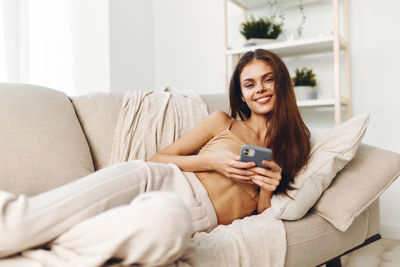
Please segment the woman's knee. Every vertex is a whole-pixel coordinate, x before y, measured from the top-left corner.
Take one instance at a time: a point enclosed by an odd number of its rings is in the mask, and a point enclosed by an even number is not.
[[[147,216],[144,216],[142,223],[146,224],[149,231],[146,236],[146,244],[150,253],[148,253],[146,258],[138,263],[160,265],[170,263],[177,259],[182,255],[188,244],[193,233],[192,222],[189,210],[180,198],[176,194],[169,192],[151,192],[140,195],[132,201],[131,205],[146,212]],[[129,263],[129,257],[125,257],[125,263]]]
[[[190,213],[188,208],[177,194],[170,192],[159,191],[155,192],[149,192],[141,194],[131,202],[131,205],[146,211],[148,223],[150,223],[156,228],[155,230],[165,233],[169,233],[172,235],[165,234],[162,236],[177,236],[175,235],[183,236],[192,234],[192,222]]]

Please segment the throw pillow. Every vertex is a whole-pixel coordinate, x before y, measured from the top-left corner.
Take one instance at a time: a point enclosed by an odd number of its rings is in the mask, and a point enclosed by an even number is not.
[[[345,232],[353,222],[353,220],[357,217],[375,201],[385,190],[400,174],[400,154],[371,146],[362,143],[359,150],[354,158],[337,176],[327,190],[325,190],[321,197],[313,208],[313,211],[329,222],[338,229]]]
[[[302,218],[316,202],[324,191],[329,185],[338,172],[350,161],[351,161],[356,153],[367,126],[369,119],[369,114],[357,116],[333,128],[328,131],[315,133],[312,132],[310,157],[308,163],[299,173],[291,185],[298,190],[287,191],[293,200],[284,194],[273,195],[271,202],[271,206],[275,212],[278,219],[295,220]]]

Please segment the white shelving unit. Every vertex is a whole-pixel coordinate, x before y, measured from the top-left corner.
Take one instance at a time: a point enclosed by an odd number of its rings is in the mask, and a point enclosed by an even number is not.
[[[314,54],[331,52],[333,57],[334,97],[330,99],[319,99],[298,101],[298,107],[334,107],[335,124],[339,124],[342,120],[342,107],[346,107],[346,118],[351,118],[350,95],[351,97],[350,84],[350,71],[349,48],[348,39],[349,41],[349,0],[343,0],[344,18],[344,37],[340,36],[339,31],[339,0],[332,0],[333,20],[333,28],[332,35],[318,38],[311,38],[288,41],[277,41],[261,45],[232,49],[226,49],[227,65],[227,81],[229,81],[234,68],[241,55],[249,51],[253,51],[260,48],[272,51],[282,57],[290,57]],[[237,4],[244,9],[259,5],[260,0],[249,0],[245,1],[231,0],[227,0]],[[340,54],[342,50],[344,52],[345,96],[342,95],[341,84],[342,79],[341,75]],[[289,2],[289,0],[284,1]]]

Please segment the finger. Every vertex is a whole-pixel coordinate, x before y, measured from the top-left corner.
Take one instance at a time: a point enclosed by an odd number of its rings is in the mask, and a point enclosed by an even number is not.
[[[249,170],[254,172],[256,174],[260,174],[266,176],[268,176],[272,174],[273,172],[267,169],[260,167],[252,167],[254,168],[250,168]]]
[[[240,155],[236,154],[232,152],[228,152],[231,154],[231,158],[234,160],[230,163],[236,162],[235,163],[239,162],[241,163],[240,159]],[[247,168],[247,165],[243,165],[246,167],[238,167],[241,168]]]
[[[274,191],[277,187],[279,184],[279,182],[273,179],[263,177],[263,176],[256,175],[252,177],[252,181],[257,184],[267,189],[267,190]]]
[[[263,168],[259,167],[255,167],[248,170],[255,172],[257,174],[265,176],[278,180],[278,181],[281,180],[281,173],[277,171],[273,171]]]
[[[262,163],[263,165],[268,167],[272,170],[275,170],[281,172],[281,168],[280,167],[276,162],[272,160],[268,161],[269,160],[263,160]]]
[[[256,184],[260,186],[260,188],[263,188],[267,190],[272,192],[276,190],[276,187],[272,185],[261,182],[257,180],[253,179],[253,182]]]
[[[233,153],[231,153],[232,157],[232,159],[236,160],[237,161],[241,160],[240,159],[240,155]]]
[[[268,179],[265,181],[270,181],[268,180],[275,181],[271,184],[278,185],[279,185],[282,178],[281,174],[278,172],[272,172],[268,170],[257,170],[260,172],[255,172],[253,176],[251,177],[260,177],[258,178],[262,181],[266,179]],[[256,169],[254,168],[250,169],[252,170]]]
[[[256,175],[252,176],[252,178],[253,181],[256,180],[265,184],[271,185],[277,187],[280,183],[280,182],[274,179],[268,178],[264,176]]]
[[[233,174],[234,175],[230,175],[229,178],[237,180],[243,182],[248,182],[252,183],[252,178],[249,176],[244,176]]]
[[[234,167],[241,168],[248,168],[256,166],[255,162],[244,162],[240,161],[240,155],[239,155],[232,153],[232,159],[234,160],[233,163],[236,164],[238,164]]]
[[[231,166],[239,169],[246,169],[251,168],[256,166],[255,162],[246,162],[236,161],[232,161],[231,164]]]
[[[254,175],[254,172],[244,169],[236,168],[232,167],[234,168],[230,168],[228,171],[230,175],[239,175],[248,177]]]

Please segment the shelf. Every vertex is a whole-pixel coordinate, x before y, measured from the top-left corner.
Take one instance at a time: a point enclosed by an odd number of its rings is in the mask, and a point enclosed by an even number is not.
[[[253,9],[267,6],[267,1],[265,0],[229,0],[232,2],[236,4],[244,9]],[[285,7],[291,7],[296,6],[299,4],[298,0],[280,0],[280,4],[284,6]],[[309,4],[323,2],[328,2],[328,0],[303,0],[303,5]]]
[[[312,38],[302,39],[290,41],[284,41],[265,44],[234,49],[227,50],[226,53],[228,55],[236,55],[243,54],[249,51],[253,51],[257,49],[264,49],[269,50],[277,54],[282,57],[293,56],[326,52],[332,52],[333,50],[334,40],[333,36],[326,36],[328,37]],[[340,38],[341,49],[343,49],[347,46],[347,42]]]
[[[331,98],[332,99],[319,99],[305,100],[301,100],[297,101],[298,108],[299,107],[315,107],[334,106],[335,104],[335,99]],[[341,105],[347,105],[348,101],[346,98],[342,97],[341,100]]]
[[[322,61],[332,63],[333,75],[333,85],[328,94],[329,98],[309,100],[298,100],[297,104],[299,108],[315,108],[316,110],[333,109],[335,124],[339,124],[342,120],[342,114],[344,109],[348,120],[351,116],[351,108],[350,52],[348,39],[349,35],[349,18],[350,10],[349,1],[345,1],[341,4],[339,0],[302,0],[303,6],[308,5],[313,5],[314,13],[317,12],[317,8],[322,8],[323,10],[332,9],[333,28],[328,25],[322,25],[328,35],[315,33],[315,37],[292,40],[270,40],[270,42],[253,46],[226,47],[225,53],[226,61],[226,84],[228,85],[235,67],[243,54],[247,52],[262,49],[269,50],[293,65],[298,61],[303,62],[307,59],[300,57],[322,54],[333,58],[324,57]],[[268,14],[268,0],[226,0],[238,6],[246,17],[252,14],[256,14],[259,16]],[[279,8],[286,9],[298,8],[299,0],[279,0]],[[239,20],[239,9],[237,7],[229,11],[227,7],[225,14],[227,20],[229,15],[234,19],[236,24]],[[231,31],[226,26],[225,39],[230,32],[240,38],[237,29],[230,29]],[[341,19],[343,22],[343,33],[346,38],[342,38],[339,29]],[[315,58],[310,57],[306,60],[312,60]],[[343,17],[340,11],[343,10]],[[342,96],[343,92],[346,98]]]

